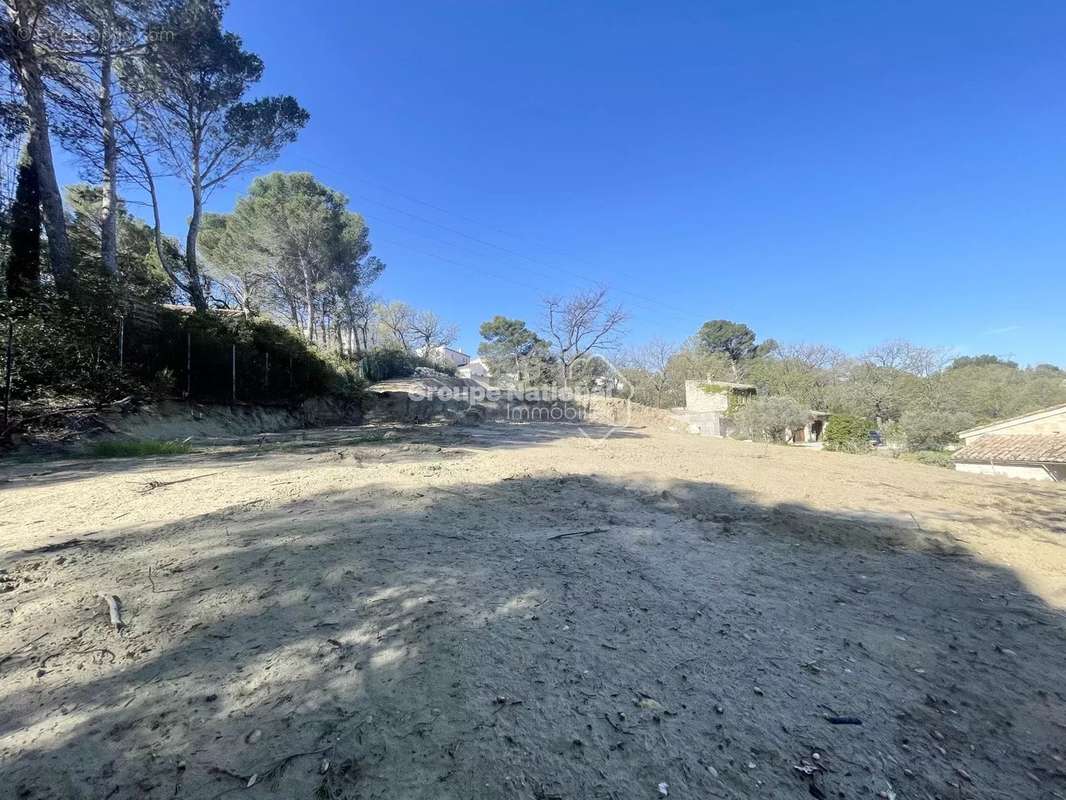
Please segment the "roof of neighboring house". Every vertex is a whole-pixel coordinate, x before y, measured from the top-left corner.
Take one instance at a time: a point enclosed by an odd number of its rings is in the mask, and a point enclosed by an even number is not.
[[[1066,463],[1066,434],[1030,434],[1028,435],[994,435],[984,436],[956,451],[953,457],[956,462],[983,463],[995,462],[1004,463]]]
[[[161,307],[171,311],[190,315],[196,313],[196,308],[190,305],[174,304],[163,303]],[[244,316],[245,312],[239,309],[219,308],[209,308],[208,313],[224,316]]]
[[[731,382],[720,380],[687,380],[686,383],[691,383],[699,385],[718,386],[738,390],[758,390],[755,385]]]
[[[961,439],[1004,431],[1016,425],[1035,421],[1060,415],[1066,415],[1066,403],[1021,415],[963,431],[958,434]]]
[[[422,350],[426,357],[431,357],[435,356],[444,359],[450,359],[456,362],[456,366],[462,366],[470,361],[470,356],[462,351],[443,345],[439,345],[434,347]]]

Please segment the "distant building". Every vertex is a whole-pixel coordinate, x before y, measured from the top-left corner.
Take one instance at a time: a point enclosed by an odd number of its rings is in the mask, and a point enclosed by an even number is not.
[[[481,358],[475,358],[464,365],[457,368],[457,375],[464,378],[479,379],[489,377],[490,371]]]
[[[445,346],[437,346],[428,349],[423,352],[424,357],[443,365],[456,368],[465,366],[471,361],[470,357],[460,350],[453,349]]]
[[[718,437],[725,437],[733,431],[735,427],[729,415],[736,407],[755,395],[757,391],[755,386],[746,384],[706,380],[702,381],[690,380],[685,382],[685,399],[686,403],[684,417],[689,432]]]
[[[685,408],[683,412],[675,412],[675,416],[685,423],[688,432],[717,437],[725,437],[733,434],[738,429],[731,416],[745,403],[758,394],[755,385],[711,380],[690,380],[685,382]],[[786,432],[786,442],[793,444],[814,445],[820,442],[825,425],[830,415],[826,412],[811,410],[806,425]]]
[[[824,429],[831,415],[827,412],[811,410],[806,424],[801,428],[791,429],[788,441],[793,444],[816,444],[821,442]]]
[[[965,445],[953,455],[956,471],[984,474],[998,475],[1036,480],[1066,481],[1066,404],[1064,404],[961,432],[959,436]]]

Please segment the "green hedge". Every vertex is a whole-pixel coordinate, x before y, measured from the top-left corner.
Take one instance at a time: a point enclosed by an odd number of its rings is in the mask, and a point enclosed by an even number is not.
[[[295,332],[264,319],[216,312],[204,315],[146,305],[124,307],[112,298],[82,297],[77,303],[45,294],[30,301],[0,301],[2,348],[6,346],[9,320],[12,332],[12,398],[20,402],[35,402],[64,397],[105,403],[129,394],[229,403],[235,398],[238,402],[262,404],[293,404],[309,397],[328,396],[357,399],[365,386],[357,365],[308,345]]]
[[[870,421],[861,417],[843,414],[836,414],[831,416],[825,428],[822,439],[824,449],[828,450],[854,453],[867,451],[871,449],[870,434],[874,429]]]
[[[45,294],[40,298],[0,301],[0,354],[7,349],[10,330],[11,364],[11,396],[14,401],[80,400],[101,401],[113,400],[128,394],[143,391],[143,383],[120,367],[118,356],[118,316],[106,307],[79,304]]]

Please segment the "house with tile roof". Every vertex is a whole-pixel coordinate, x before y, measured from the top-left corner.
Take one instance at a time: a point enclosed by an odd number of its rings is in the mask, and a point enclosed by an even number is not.
[[[1030,479],[1059,481],[1066,480],[1066,403],[965,431],[958,435],[965,445],[954,453],[955,468],[959,471]]]

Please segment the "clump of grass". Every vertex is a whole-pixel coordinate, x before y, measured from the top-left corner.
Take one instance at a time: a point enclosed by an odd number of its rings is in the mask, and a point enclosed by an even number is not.
[[[87,455],[97,458],[115,458],[161,456],[186,454],[193,451],[188,442],[155,440],[147,439],[145,440],[124,440],[96,442],[89,447]]]

